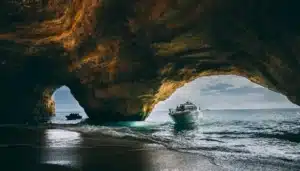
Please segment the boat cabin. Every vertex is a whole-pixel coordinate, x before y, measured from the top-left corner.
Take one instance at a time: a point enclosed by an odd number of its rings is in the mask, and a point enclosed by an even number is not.
[[[175,113],[176,111],[179,112],[187,110],[191,111],[196,110],[197,110],[197,106],[192,103],[188,101],[186,103],[182,104],[181,104],[178,106],[177,106],[175,110],[173,109],[169,109],[169,113]]]
[[[179,104],[181,105],[177,106],[176,110],[178,111],[191,110],[197,110],[197,107],[192,103],[188,101],[189,102],[187,102],[183,104]]]
[[[197,110],[197,107],[194,105],[184,105],[184,109],[187,110]]]

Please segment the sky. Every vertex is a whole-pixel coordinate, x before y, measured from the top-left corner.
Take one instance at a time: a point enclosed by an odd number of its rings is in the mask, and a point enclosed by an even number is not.
[[[168,99],[157,104],[154,111],[166,110],[186,101],[189,100],[204,109],[255,109],[278,108],[294,108],[298,106],[291,103],[285,96],[267,89],[261,86],[251,82],[247,79],[243,77],[230,75],[225,75],[223,76],[216,76],[202,77],[197,79],[192,82],[188,83],[183,87],[175,91]],[[62,111],[67,110],[71,108],[75,110],[83,110],[71,94],[69,88],[65,86],[63,86],[54,93],[54,97],[56,102],[56,109]]]
[[[180,88],[174,93],[166,100],[157,104],[155,110],[163,110],[167,108],[171,108],[177,105],[182,102],[189,100],[199,106],[203,109],[250,109],[283,108],[294,108],[299,106],[293,104],[283,95],[272,91],[257,84],[251,82],[247,79],[243,77],[231,75],[224,75],[220,76],[214,76],[202,77],[195,80],[191,82]]]
[[[78,102],[73,96],[71,93],[69,88],[65,86],[62,86],[62,87],[56,90],[53,95],[55,102],[56,113],[57,112],[81,112],[85,110],[80,106]]]

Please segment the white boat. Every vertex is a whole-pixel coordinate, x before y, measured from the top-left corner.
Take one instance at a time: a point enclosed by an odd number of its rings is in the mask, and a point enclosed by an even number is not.
[[[188,101],[186,103],[182,104],[181,104],[175,109],[169,109],[169,114],[170,116],[176,124],[183,124],[194,123],[198,121],[200,116],[202,113],[199,107],[199,109],[198,110],[197,106],[192,103]]]

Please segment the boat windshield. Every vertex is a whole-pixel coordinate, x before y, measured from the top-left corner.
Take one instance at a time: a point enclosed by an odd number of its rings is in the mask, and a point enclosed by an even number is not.
[[[192,110],[198,109],[197,108],[197,107],[193,105],[185,105],[185,109]]]

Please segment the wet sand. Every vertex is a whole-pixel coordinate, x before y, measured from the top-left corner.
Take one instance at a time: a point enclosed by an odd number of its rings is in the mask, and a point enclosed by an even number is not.
[[[133,171],[131,170],[148,171],[180,171],[194,171],[225,170],[217,166],[213,165],[207,160],[200,156],[188,154],[183,154],[166,150],[158,150],[130,151],[126,150],[126,152],[119,149],[109,149],[103,150],[92,148],[94,149],[84,149],[83,156],[79,157],[84,159],[80,161],[75,160],[66,162],[66,159],[74,157],[74,154],[67,149],[59,149],[52,158],[51,161],[42,161],[40,162],[28,161],[28,157],[20,158],[20,156],[14,157],[15,161],[11,160],[0,164],[7,170],[51,170],[55,169],[56,171],[63,170],[84,170],[91,171],[108,170],[106,171],[114,170],[119,171],[124,170]],[[21,151],[25,149],[16,148]],[[118,151],[110,151],[112,150],[120,150]],[[2,152],[1,157],[4,157]],[[85,154],[88,153],[88,156]]]
[[[184,153],[170,150],[160,145],[132,140],[114,138],[101,135],[91,134],[84,134],[77,132],[55,129],[4,128],[0,127],[0,158],[1,170],[32,171],[58,171],[62,170],[67,171],[74,171],[78,170],[91,171],[169,171],[211,171],[234,170],[257,170],[270,171],[293,170],[300,170],[298,166],[287,165],[268,163],[261,161],[252,161],[246,160],[221,162],[217,160],[218,165],[215,164],[215,161],[201,155],[189,153]]]
[[[54,139],[47,134],[45,134],[45,130],[34,130],[28,129],[24,130],[20,129],[9,129],[4,130],[0,128],[0,132],[2,136],[0,139],[0,164],[4,170],[27,170],[25,171],[34,170],[44,171],[51,170],[55,171],[64,170],[77,170],[98,171],[102,170],[115,171],[132,170],[143,171],[171,171],[182,170],[195,171],[224,170],[220,167],[215,165],[205,158],[199,155],[183,153],[172,151],[158,145],[138,142],[138,141],[120,139],[96,135],[86,135],[70,132],[65,139],[62,134],[58,135]],[[81,136],[76,140],[75,136]]]

